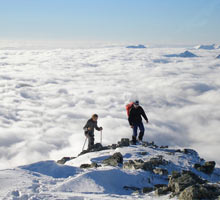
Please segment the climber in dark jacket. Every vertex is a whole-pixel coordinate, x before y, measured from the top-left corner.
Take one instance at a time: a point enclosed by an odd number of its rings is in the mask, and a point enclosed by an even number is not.
[[[146,123],[148,123],[148,119],[143,108],[139,105],[139,101],[135,101],[131,109],[130,110],[129,116],[128,120],[130,125],[133,130],[132,143],[135,144],[136,144],[137,131],[138,127],[140,131],[139,133],[138,140],[141,141],[142,141],[144,134],[144,130],[145,132],[144,126],[142,122],[142,116],[146,121]]]
[[[99,131],[103,130],[103,128],[102,127],[98,127],[97,124],[98,116],[97,114],[93,114],[91,119],[89,119],[83,129],[84,129],[85,133],[85,135],[88,139],[88,150],[91,150],[93,148],[94,144],[94,129],[98,130]]]

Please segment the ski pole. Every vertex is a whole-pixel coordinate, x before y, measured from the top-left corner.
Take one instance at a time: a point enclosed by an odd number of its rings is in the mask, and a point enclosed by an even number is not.
[[[102,131],[101,129],[100,138],[100,142],[102,145]]]
[[[88,138],[86,137],[82,150],[83,152],[84,150],[84,148]]]

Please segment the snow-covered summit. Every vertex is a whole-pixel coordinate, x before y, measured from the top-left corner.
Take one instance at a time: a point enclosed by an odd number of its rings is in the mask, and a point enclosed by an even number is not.
[[[187,58],[198,57],[198,56],[189,51],[185,51],[185,52],[178,54],[170,54],[164,56],[166,57],[178,57]]]
[[[199,49],[210,50],[218,49],[220,47],[218,45],[214,44],[210,45],[201,45],[195,46],[195,49]]]
[[[128,48],[146,48],[146,46],[141,44],[137,45],[132,45],[125,47]]]
[[[1,186],[0,195],[0,199],[120,199],[167,199],[171,197],[173,199],[185,199],[189,200],[189,195],[194,195],[193,198],[197,197],[190,189],[195,190],[204,197],[208,194],[215,198],[220,193],[219,184],[212,185],[220,181],[220,169],[215,168],[215,162],[206,162],[199,156],[197,152],[191,149],[171,149],[166,146],[159,147],[153,143],[149,143],[145,142],[137,145],[130,145],[125,142],[118,145],[113,145],[91,152],[85,152],[77,157],[69,157],[68,161],[64,164],[58,164],[54,161],[43,161],[20,167],[14,169],[0,170],[0,182]]]

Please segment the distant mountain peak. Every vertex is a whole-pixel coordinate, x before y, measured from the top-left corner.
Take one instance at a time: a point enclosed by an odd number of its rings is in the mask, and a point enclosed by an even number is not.
[[[198,57],[198,56],[187,50],[185,52],[178,54],[172,54],[164,55],[167,57],[180,57],[187,58]]]
[[[199,45],[194,48],[198,49],[211,50],[218,49],[219,47],[219,46],[215,44],[210,44],[212,45]]]
[[[141,44],[137,45],[133,45],[125,47],[127,48],[145,48],[147,47]]]

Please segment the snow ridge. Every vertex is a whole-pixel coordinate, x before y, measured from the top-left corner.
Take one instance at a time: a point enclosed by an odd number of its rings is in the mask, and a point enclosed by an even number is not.
[[[178,196],[184,196],[186,192],[183,194],[177,191],[169,190],[170,185],[175,184],[170,180],[177,181],[176,175],[180,179],[187,178],[191,180],[201,180],[202,183],[209,182],[210,187],[215,187],[211,185],[220,181],[220,168],[213,168],[207,173],[202,172],[198,167],[205,166],[205,160],[199,157],[198,153],[191,149],[171,149],[166,146],[159,147],[153,143],[144,142],[137,145],[124,145],[119,142],[117,146],[113,145],[98,151],[86,152],[77,157],[73,157],[67,161],[64,165],[58,164],[54,161],[43,161],[19,167],[14,169],[2,170],[0,172],[2,189],[0,191],[0,198],[3,199],[92,199],[113,199],[117,198],[124,199],[167,199],[171,195],[171,199],[178,199]],[[118,163],[108,162],[112,158],[118,160]],[[194,187],[191,183],[190,181],[189,186]],[[96,163],[96,165],[89,165],[92,163]],[[119,160],[117,156],[121,157]]]

